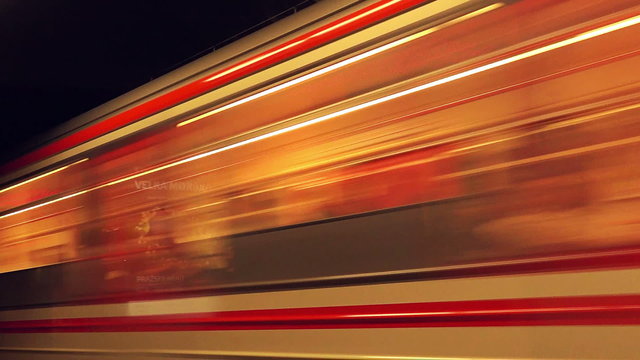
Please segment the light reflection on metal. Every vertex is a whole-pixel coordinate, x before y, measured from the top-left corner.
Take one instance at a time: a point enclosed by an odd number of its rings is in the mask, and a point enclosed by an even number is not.
[[[204,81],[212,81],[219,78],[241,69],[252,65],[264,59],[275,55],[298,45],[306,41],[308,39],[301,39],[301,40],[294,42],[283,47],[274,49],[259,56],[246,61],[214,75]],[[326,33],[345,26],[361,18],[383,10],[388,7],[402,1],[400,0],[393,0],[373,8],[359,15],[348,19],[313,35],[313,37],[316,37]]]
[[[563,40],[518,54],[436,80],[411,88],[375,99],[325,115],[292,125],[199,154],[194,155],[141,172],[133,174],[74,193],[12,212],[1,215],[0,219],[5,218],[85,194],[94,191],[131,180],[177,166],[250,144],[332,119],[412,94],[490,70],[554,50],[584,41],[638,24],[640,23],[640,14],[596,29],[581,33]]]
[[[0,230],[4,230],[23,225],[35,222],[41,220],[68,213],[83,208],[83,206],[76,206],[78,207],[73,207],[62,211],[56,212],[39,217],[20,222],[3,227],[0,228]]]
[[[18,187],[32,182],[43,178],[53,174],[57,173],[77,164],[84,162],[89,160],[89,158],[85,158],[70,164],[61,167],[42,174],[29,179],[10,186],[0,190],[0,194],[1,193],[14,189]]]
[[[365,52],[350,58],[343,60],[331,65],[317,70],[297,78],[290,80],[278,85],[264,90],[244,98],[232,102],[181,122],[176,125],[178,127],[184,126],[221,112],[277,92],[312,79],[354,63],[384,52],[450,26],[503,6],[503,3],[496,3],[456,18],[444,23],[427,29]]]

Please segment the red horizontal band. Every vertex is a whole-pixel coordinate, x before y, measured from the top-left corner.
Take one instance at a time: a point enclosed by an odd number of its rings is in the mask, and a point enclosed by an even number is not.
[[[285,60],[293,57],[405,10],[427,0],[381,0],[369,6],[316,29],[247,59],[234,64],[124,111],[80,130],[70,135],[42,147],[15,160],[0,166],[0,173],[8,173],[66,150],[151,115],[171,107],[194,97]]]
[[[587,325],[640,325],[640,295],[617,295],[611,296],[512,299],[422,303],[305,308],[237,311],[186,314],[41,320],[0,322],[0,333],[61,332],[122,332],[145,331],[191,331],[236,330],[382,328],[512,326]]]

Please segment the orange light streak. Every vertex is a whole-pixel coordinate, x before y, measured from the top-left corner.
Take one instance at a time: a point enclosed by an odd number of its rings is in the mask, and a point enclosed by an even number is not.
[[[29,179],[18,183],[0,190],[0,193],[2,193],[13,189],[18,187],[32,182],[43,178],[53,174],[57,173],[66,169],[70,167],[89,160],[89,158],[85,158],[83,159],[75,162],[53,170]]]
[[[420,38],[437,31],[471,18],[503,6],[503,3],[496,3],[467,14],[444,23],[405,37],[346,59],[296,78],[241,99],[232,102],[176,124],[176,127],[184,126],[221,112],[238,106],[263,97],[318,77],[325,74],[370,57],[379,54]]]
[[[560,48],[564,47],[635,25],[640,24],[640,14],[605,26],[576,35],[564,40],[502,59],[485,65],[474,68],[398,92],[372,100],[322,116],[254,137],[189,157],[138,173],[133,174],[71,194],[9,213],[0,216],[1,219],[35,209],[120,183],[131,180],[190,162],[211,156],[229,150],[270,138],[345,115],[360,110],[393,100],[428,89],[500,67]]]

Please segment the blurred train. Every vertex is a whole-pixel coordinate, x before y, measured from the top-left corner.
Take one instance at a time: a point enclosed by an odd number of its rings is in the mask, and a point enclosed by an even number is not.
[[[48,144],[2,167],[0,202],[0,359],[527,359],[640,359],[640,6],[636,0],[434,0],[330,0],[320,2],[83,115],[56,131]]]

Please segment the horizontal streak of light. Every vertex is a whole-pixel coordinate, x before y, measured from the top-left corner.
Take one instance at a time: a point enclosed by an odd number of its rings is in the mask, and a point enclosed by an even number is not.
[[[618,310],[629,309],[627,310],[639,309],[640,305],[626,305],[610,306],[605,305],[601,306],[589,306],[585,307],[579,306],[557,307],[551,308],[534,308],[510,309],[490,310],[492,309],[474,310],[444,311],[413,312],[399,313],[362,314],[350,315],[345,315],[344,318],[371,318],[384,317],[423,316],[427,317],[436,316],[446,316],[455,315],[459,316],[470,315],[488,315],[511,314],[523,312],[528,313],[543,313],[574,312],[587,312],[597,310]]]
[[[253,143],[329,120],[386,102],[454,81],[522,60],[547,52],[590,39],[640,23],[640,14],[626,19],[576,35],[567,39],[508,57],[504,59],[458,73],[408,89],[372,100],[341,110],[296,124],[199,154],[195,155],[142,172],[134,174],[55,199],[0,216],[1,219],[35,209],[97,190],[138,178],[142,176],[154,173],[183,164],[204,158],[229,150]]]
[[[331,184],[348,180],[360,178],[381,173],[428,163],[437,161],[443,157],[431,156],[431,157],[424,159],[410,161],[399,164],[391,165],[376,169],[363,171],[360,171],[354,174],[341,176],[321,181],[317,181],[304,185],[296,187],[295,190],[302,190]]]
[[[255,57],[214,75],[204,81],[212,81],[236,71],[249,66],[273,55],[280,53],[307,41],[310,38],[319,36],[333,30],[343,27],[356,20],[382,10],[401,1],[399,0],[393,0],[374,8],[355,17],[348,19],[315,34],[311,37],[294,42],[282,47],[274,49],[259,56]]]
[[[89,160],[89,158],[85,158],[70,164],[61,167],[50,171],[45,173],[29,179],[0,190],[0,194],[7,191],[18,187],[32,182],[43,178],[50,175],[57,173],[77,164],[84,162]]]
[[[223,201],[212,202],[214,203],[209,203],[202,205],[189,208],[188,208],[182,211],[186,212],[202,209],[204,208],[223,204],[228,202],[225,200],[221,200]]]
[[[0,231],[4,230],[18,226],[23,225],[41,220],[54,217],[55,216],[64,214],[83,208],[83,206],[77,206],[79,207],[74,207],[61,211],[48,214],[43,216],[17,223],[4,227],[0,228]],[[0,247],[4,246],[0,244]]]
[[[459,17],[447,22],[419,32],[357,55],[291,80],[241,99],[232,102],[179,123],[175,126],[179,127],[193,123],[207,117],[249,102],[312,79],[354,63],[394,48],[425,36],[432,33],[473,17],[501,7],[503,3],[496,3]]]
[[[45,206],[78,196],[90,192],[95,189],[87,189],[58,198],[35,205],[0,216],[0,219],[19,214]]]
[[[640,143],[640,136],[635,136],[618,140],[595,144],[547,154],[507,162],[450,174],[440,176],[433,178],[436,180],[441,180],[474,175],[497,170],[507,169],[512,167],[528,165],[550,160],[572,156],[576,156],[591,152],[604,150],[614,147]]]

